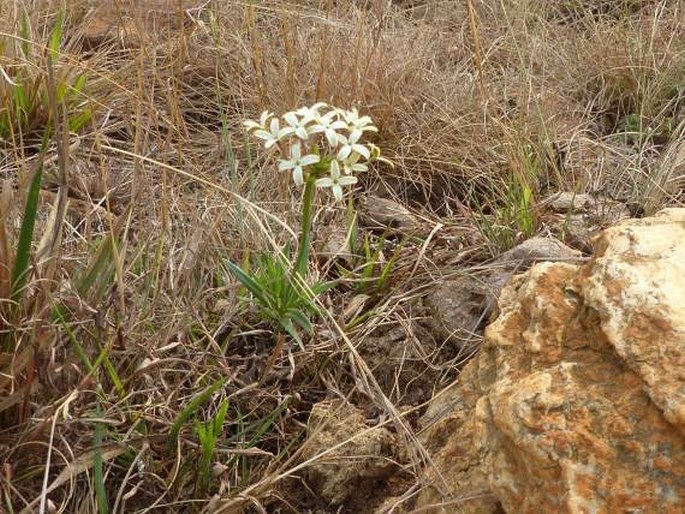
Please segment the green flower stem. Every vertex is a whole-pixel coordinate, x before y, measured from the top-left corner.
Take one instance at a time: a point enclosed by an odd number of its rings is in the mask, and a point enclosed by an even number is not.
[[[304,279],[306,274],[308,264],[311,241],[312,207],[315,190],[315,177],[313,173],[310,173],[305,182],[305,188],[302,203],[302,210],[301,229],[297,259],[295,265],[295,272],[300,278]]]

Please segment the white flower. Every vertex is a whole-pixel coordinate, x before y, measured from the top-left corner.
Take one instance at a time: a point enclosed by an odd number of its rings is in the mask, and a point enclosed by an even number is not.
[[[357,178],[353,176],[340,176],[340,166],[337,160],[331,161],[329,177],[317,179],[315,183],[317,187],[330,187],[336,200],[339,201],[342,199],[343,195],[342,187],[345,186],[354,184],[357,182]]]
[[[260,129],[265,130],[266,124],[268,120],[273,114],[266,110],[262,112],[260,118],[260,122],[258,123],[254,121],[250,120],[245,121],[244,124],[249,130],[253,130]]]
[[[293,134],[296,130],[292,127],[285,127],[281,129],[278,118],[272,118],[270,124],[270,128],[267,132],[266,128],[262,128],[255,130],[254,135],[258,138],[265,140],[264,146],[268,149],[277,143],[283,138]]]
[[[372,125],[372,119],[368,116],[364,116],[360,117],[356,107],[349,111],[340,111],[348,124],[350,131],[350,138],[356,135],[357,139],[359,139],[364,131],[373,131],[377,133],[378,129]]]
[[[352,132],[348,138],[342,135],[338,135],[338,138],[342,144],[342,146],[338,152],[337,157],[338,160],[343,161],[347,159],[354,152],[362,156],[368,160],[370,157],[370,150],[365,146],[358,143],[358,141],[362,134],[361,130],[360,131]]]
[[[290,149],[290,154],[291,158],[289,160],[283,159],[279,161],[278,167],[280,171],[289,170],[293,170],[293,179],[297,186],[301,186],[304,182],[304,173],[303,168],[312,164],[318,163],[320,160],[320,156],[313,154],[301,155],[300,143],[293,143]]]
[[[362,163],[358,163],[360,156],[359,154],[355,154],[348,159],[347,159],[342,162],[343,166],[343,170],[346,175],[349,175],[356,172],[363,172],[368,171],[368,166]]]
[[[327,106],[327,104],[323,102],[319,102],[309,107],[302,107],[294,112],[298,115],[304,117],[311,116],[311,118],[315,118],[320,116],[319,111],[322,108]]]
[[[315,115],[310,112],[305,112],[300,109],[302,113],[299,118],[297,112],[289,112],[283,115],[283,117],[288,125],[293,128],[295,135],[305,142],[309,136],[307,129],[307,125],[315,119]]]
[[[330,146],[337,147],[339,135],[336,130],[348,128],[347,123],[341,120],[336,120],[335,117],[339,114],[334,110],[322,115],[316,117],[315,122],[309,129],[310,134],[323,132]]]

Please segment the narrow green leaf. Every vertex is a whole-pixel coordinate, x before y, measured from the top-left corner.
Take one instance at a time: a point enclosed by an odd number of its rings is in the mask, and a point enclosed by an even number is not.
[[[231,272],[256,298],[263,303],[267,303],[264,293],[264,288],[249,275],[246,273],[238,266],[229,260],[225,261]]]
[[[169,449],[172,450],[176,444],[180,431],[183,425],[193,413],[213,395],[217,391],[222,387],[226,380],[225,377],[217,381],[195,396],[178,415],[171,428],[167,441]]]
[[[109,511],[104,480],[104,466],[103,461],[102,448],[104,437],[105,425],[100,422],[95,422],[95,433],[93,465],[93,481],[96,494],[98,509],[98,514],[107,514]],[[102,416],[102,412],[99,400],[96,405],[96,415],[98,418]]]
[[[71,87],[71,96],[75,98],[79,96],[83,91],[87,82],[87,75],[84,71],[76,76],[75,80]]]
[[[28,192],[24,213],[16,254],[12,277],[11,299],[17,303],[21,298],[27,278],[27,274],[35,225],[39,204],[39,199],[43,170],[43,158],[47,144],[47,136],[43,140],[41,152],[37,161],[37,167],[33,175]]]
[[[102,277],[112,276],[114,267],[114,242],[112,237],[106,237],[100,244],[98,248],[94,259],[78,282],[76,288],[80,295],[85,295],[98,280]]]
[[[271,427],[278,416],[283,412],[284,412],[290,402],[290,398],[286,396],[286,399],[280,404],[267,416],[261,420],[254,434],[245,446],[245,448],[249,448],[258,443],[262,435]]]
[[[64,15],[63,11],[60,10],[57,15],[54,26],[51,32],[48,45],[50,61],[54,64],[58,56],[61,45],[62,35],[63,31]]]
[[[30,61],[30,49],[31,39],[30,20],[27,12],[25,10],[22,14],[21,23],[20,33],[22,40],[21,46],[24,58]]]
[[[307,317],[299,310],[294,309],[290,309],[287,314],[293,321],[303,329],[306,333],[311,334],[313,330],[311,323]]]
[[[53,315],[57,321],[62,327],[67,334],[68,338],[77,354],[88,371],[90,374],[95,370],[95,366],[93,365],[88,357],[87,353],[72,330],[67,321],[65,313],[65,308],[61,305],[55,305],[53,311]]]
[[[73,132],[77,132],[80,130],[91,120],[92,116],[90,109],[84,109],[76,114],[69,117],[69,130]]]

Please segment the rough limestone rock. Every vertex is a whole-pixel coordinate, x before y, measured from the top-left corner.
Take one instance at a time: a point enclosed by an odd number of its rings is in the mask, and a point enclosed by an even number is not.
[[[682,512],[685,504],[685,209],[668,209],[651,218],[625,221],[601,233],[595,241],[595,255],[587,264],[543,263],[514,278],[504,289],[499,300],[500,316],[487,328],[482,353],[467,366],[456,385],[435,398],[422,420],[424,442],[436,466],[427,470],[426,487],[414,507],[422,512],[511,513],[547,513]]]
[[[306,444],[305,459],[313,459],[314,463],[307,467],[307,480],[312,490],[332,505],[344,505],[348,508],[358,502],[370,501],[382,480],[397,472],[397,455],[398,447],[395,437],[387,428],[367,426],[364,414],[355,407],[341,400],[322,401],[313,406],[308,423],[308,439]]]

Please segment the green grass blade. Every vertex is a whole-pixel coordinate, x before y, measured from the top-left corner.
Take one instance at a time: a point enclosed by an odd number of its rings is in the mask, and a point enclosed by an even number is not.
[[[263,287],[248,274],[244,272],[241,268],[229,260],[225,261],[231,272],[258,300],[264,304],[268,304],[265,296]]]
[[[113,274],[114,250],[114,242],[112,237],[107,237],[101,244],[97,251],[95,258],[77,284],[77,290],[82,297],[87,293],[100,277]]]
[[[91,362],[84,348],[76,337],[68,323],[65,314],[63,306],[59,305],[54,305],[53,314],[59,324],[60,324],[67,334],[69,340],[72,344],[76,353],[79,357],[89,373],[94,373],[95,367]]]
[[[181,429],[183,425],[193,413],[213,395],[225,383],[225,379],[220,379],[195,396],[178,415],[171,428],[167,441],[169,450],[172,450],[176,444]]]
[[[259,425],[252,437],[245,446],[245,448],[250,448],[259,442],[261,438],[273,424],[278,416],[286,409],[290,402],[290,398],[286,398],[267,416],[261,420]]]
[[[101,450],[104,438],[105,425],[100,422],[95,422],[95,448],[93,464],[93,482],[95,490],[98,509],[98,514],[107,514],[109,511],[104,480],[104,466],[102,452]],[[99,400],[96,407],[96,416],[99,418],[102,414]]]
[[[22,39],[21,45],[24,58],[28,61],[30,60],[31,46],[31,37],[30,20],[27,12],[23,10],[21,21],[20,35]]]
[[[307,333],[311,334],[313,330],[311,323],[307,317],[299,310],[295,309],[290,309],[287,313],[288,316]]]
[[[64,13],[60,10],[57,15],[54,26],[52,30],[50,35],[48,47],[49,51],[49,56],[51,63],[55,63],[58,56],[60,50],[63,31],[64,19]]]
[[[26,202],[22,224],[16,254],[12,276],[11,298],[13,302],[18,302],[21,298],[26,281],[33,237],[39,204],[40,191],[41,187],[43,171],[43,158],[45,150],[47,147],[47,138],[44,138],[42,149],[37,161],[38,164],[31,181]]]

